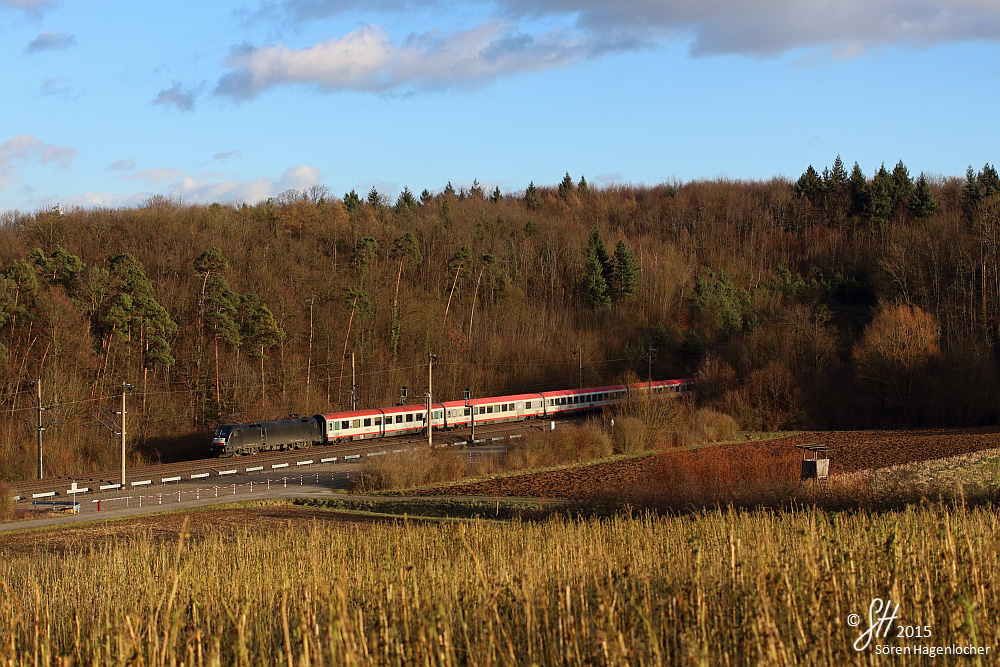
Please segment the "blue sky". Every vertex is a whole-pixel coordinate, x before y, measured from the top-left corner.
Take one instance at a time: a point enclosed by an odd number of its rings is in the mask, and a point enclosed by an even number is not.
[[[32,211],[53,206],[130,206],[159,194],[192,203],[255,201],[289,190],[324,184],[339,196],[353,188],[363,195],[373,186],[393,198],[405,185],[416,192],[479,182],[507,193],[522,191],[528,182],[556,184],[565,172],[593,183],[795,178],[811,163],[820,170],[840,154],[849,166],[856,160],[867,175],[902,158],[912,174],[963,175],[967,166],[1000,161],[1000,137],[995,118],[1000,86],[1000,3],[995,0],[508,0],[252,0],[146,3],[105,0],[0,0],[0,210]]]

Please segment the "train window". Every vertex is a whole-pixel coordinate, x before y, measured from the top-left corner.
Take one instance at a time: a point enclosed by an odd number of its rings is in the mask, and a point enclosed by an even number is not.
[[[380,418],[376,418],[374,423],[375,423],[376,426],[381,426],[382,422],[382,419]]]
[[[419,421],[425,421],[426,414],[422,412],[417,415],[418,422]]]
[[[409,413],[407,414],[406,415],[406,422],[412,422],[414,421],[414,417],[413,413]]]
[[[495,406],[489,405],[491,406],[487,406],[487,411],[488,413],[492,413],[493,411],[493,407]]]
[[[573,402],[574,404],[578,404],[579,402],[579,396],[573,396]]]
[[[531,407],[531,401],[526,401],[525,404],[525,409],[530,409]]]
[[[470,410],[469,408],[465,408],[464,411],[464,416],[470,416]]]
[[[345,420],[341,422],[341,429],[345,429],[345,430],[349,428],[349,421]]]
[[[354,428],[359,428],[360,426],[360,419],[354,419],[353,421],[352,419],[351,427]]]
[[[372,424],[372,420],[371,418],[368,418],[364,419],[364,426],[366,427],[370,427]]]

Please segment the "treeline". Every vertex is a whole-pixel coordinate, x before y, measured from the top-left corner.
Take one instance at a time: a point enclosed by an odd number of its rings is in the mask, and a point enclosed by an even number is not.
[[[429,355],[438,355],[433,374],[434,400],[460,399],[466,387],[474,396],[605,383],[628,371],[660,377],[697,375],[703,380],[700,401],[748,428],[829,427],[995,422],[998,411],[997,355],[1000,350],[1000,180],[990,164],[959,179],[912,177],[902,163],[867,178],[856,164],[849,173],[838,156],[831,169],[808,168],[797,181],[729,182],[596,187],[568,175],[553,188],[530,185],[521,193],[486,192],[480,185],[415,195],[407,188],[392,202],[376,190],[337,197],[322,185],[251,205],[189,205],[157,197],[136,208],[5,212],[0,227],[0,478],[32,477],[37,414],[35,380],[41,380],[47,470],[51,475],[114,464],[116,450],[109,424],[124,382],[132,385],[127,428],[132,456],[171,459],[198,453],[215,423],[348,408],[354,369],[356,402],[364,408],[394,404],[405,385],[413,402],[426,392]]]

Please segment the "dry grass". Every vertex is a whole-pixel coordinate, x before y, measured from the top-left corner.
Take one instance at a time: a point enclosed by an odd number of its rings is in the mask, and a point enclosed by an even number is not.
[[[12,519],[15,505],[13,498],[13,492],[10,485],[0,481],[0,522],[7,521]]]
[[[681,517],[619,517],[603,520],[514,523],[491,522],[352,526],[319,523],[266,533],[248,527],[234,535],[211,534],[174,544],[139,537],[59,554],[21,554],[0,561],[0,627],[7,629],[0,643],[0,663],[7,665],[91,664],[198,665],[668,665],[887,664],[871,648],[858,654],[851,646],[861,629],[846,626],[848,614],[865,615],[874,596],[899,602],[899,624],[932,627],[933,639],[916,643],[997,646],[1000,642],[1000,571],[990,565],[1000,559],[1000,517],[991,509],[933,505],[885,513],[828,514],[820,511],[707,511]],[[913,644],[893,637],[889,645]]]
[[[424,486],[470,478],[600,459],[612,455],[611,437],[605,434],[597,422],[592,421],[580,426],[562,426],[553,432],[526,431],[520,439],[511,440],[506,453],[491,453],[480,458],[461,458],[453,451],[420,449],[396,454],[368,458],[353,483],[352,490],[362,492],[396,490]],[[475,454],[477,450],[468,448],[467,453]]]

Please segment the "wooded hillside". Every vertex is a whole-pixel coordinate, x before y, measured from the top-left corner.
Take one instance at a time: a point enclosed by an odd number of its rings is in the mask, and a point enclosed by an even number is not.
[[[322,186],[253,205],[190,205],[155,197],[139,208],[52,210],[30,214],[7,212],[0,221],[0,478],[31,478],[35,471],[36,378],[42,382],[47,475],[113,465],[117,449],[100,410],[116,410],[123,382],[136,385],[128,399],[130,446],[137,457],[173,459],[198,452],[216,423],[349,408],[352,353],[360,408],[393,405],[403,385],[418,402],[426,388],[428,354],[436,354],[434,400],[459,399],[467,386],[476,396],[577,386],[594,385],[612,381],[626,370],[659,378],[699,375],[702,403],[732,415],[743,428],[857,428],[878,425],[970,424],[996,421],[998,413],[997,355],[1000,350],[1000,178],[990,164],[959,179],[912,178],[903,163],[867,178],[857,166],[849,174],[838,156],[831,169],[807,169],[796,183],[784,180],[594,187],[568,176],[554,188],[530,186],[520,194],[487,193],[476,183],[468,190],[401,194],[393,203],[375,191],[338,197]]]

